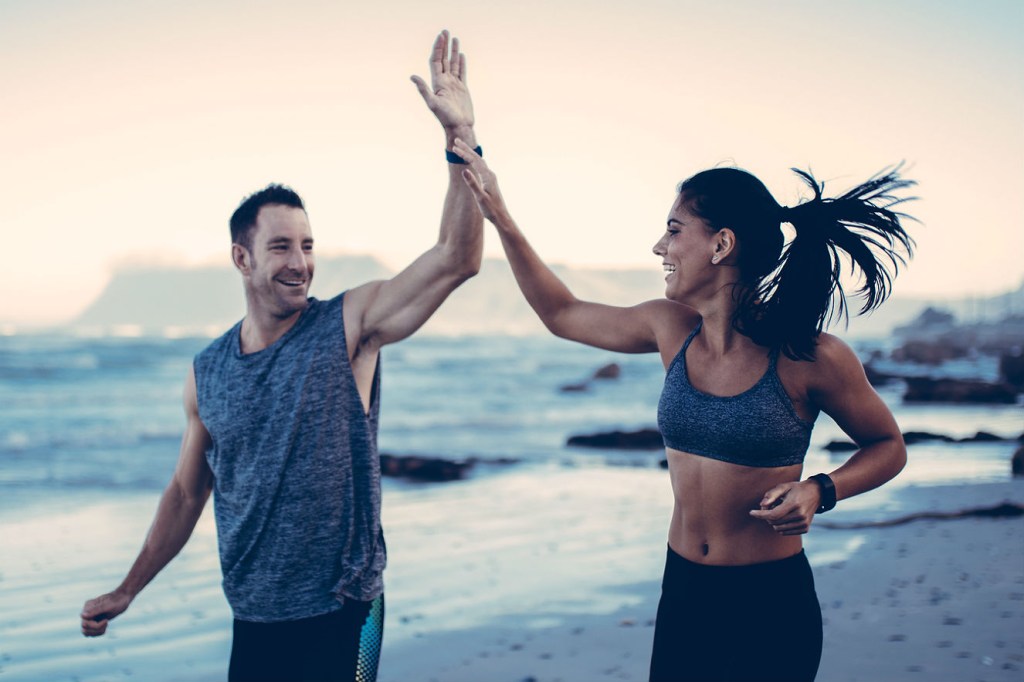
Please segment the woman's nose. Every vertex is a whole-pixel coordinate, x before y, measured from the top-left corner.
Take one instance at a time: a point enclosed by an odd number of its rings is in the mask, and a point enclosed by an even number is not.
[[[663,256],[665,252],[663,246],[664,240],[664,236],[655,243],[652,249],[653,253],[658,256]]]

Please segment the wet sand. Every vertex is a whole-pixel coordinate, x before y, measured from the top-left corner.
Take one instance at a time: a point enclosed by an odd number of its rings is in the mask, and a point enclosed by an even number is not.
[[[848,560],[815,563],[812,542],[808,542],[825,623],[825,644],[818,680],[828,682],[919,680],[923,682],[1020,681],[1024,674],[1024,518],[917,521],[899,527],[816,531],[859,546]],[[580,682],[602,680],[646,680],[657,600],[657,583],[644,587],[644,601],[603,616],[591,615],[568,618],[555,627],[524,629],[522,617],[508,616],[492,627],[437,635],[426,632],[414,642],[390,648],[381,669],[381,679],[391,682],[411,681]],[[906,489],[900,495],[908,513],[925,510],[947,511],[996,504],[1003,500],[1024,503],[1024,480],[1002,484]],[[852,522],[858,516],[837,514],[832,517]]]
[[[531,468],[444,486],[404,486],[385,491],[385,521],[391,562],[386,575],[388,608],[380,679],[389,682],[482,682],[646,680],[670,501],[666,473],[648,468]],[[212,516],[208,508],[191,542],[102,639],[85,639],[79,634],[77,614],[84,600],[115,586],[137,552],[156,505],[156,494],[102,498],[69,495],[28,505],[12,499],[0,504],[0,588],[7,617],[0,624],[0,680],[223,680],[230,643],[230,614],[220,590]],[[856,530],[814,529],[807,543],[825,620],[825,648],[818,680],[1018,681],[1024,678],[1024,518],[918,521],[902,526]],[[926,510],[948,511],[1024,500],[1024,481],[900,489],[898,515]],[[868,516],[863,503],[828,514],[829,521],[858,521]]]

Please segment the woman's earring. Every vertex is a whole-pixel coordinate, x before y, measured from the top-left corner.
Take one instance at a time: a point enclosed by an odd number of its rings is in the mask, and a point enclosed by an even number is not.
[[[719,257],[716,253],[711,259],[712,263],[718,263],[719,259]]]

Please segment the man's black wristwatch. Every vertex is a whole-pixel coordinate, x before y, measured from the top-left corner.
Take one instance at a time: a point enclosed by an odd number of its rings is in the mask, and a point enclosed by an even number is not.
[[[813,480],[819,485],[821,493],[820,498],[820,503],[815,513],[818,514],[826,512],[834,508],[836,504],[836,492],[834,483],[828,474],[820,473],[815,475],[810,476],[808,480]]]

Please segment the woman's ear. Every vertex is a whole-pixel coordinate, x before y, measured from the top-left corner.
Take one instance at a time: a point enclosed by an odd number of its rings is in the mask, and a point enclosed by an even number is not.
[[[712,263],[720,263],[727,259],[735,250],[736,241],[735,234],[730,228],[721,228],[716,235],[713,242]]]

